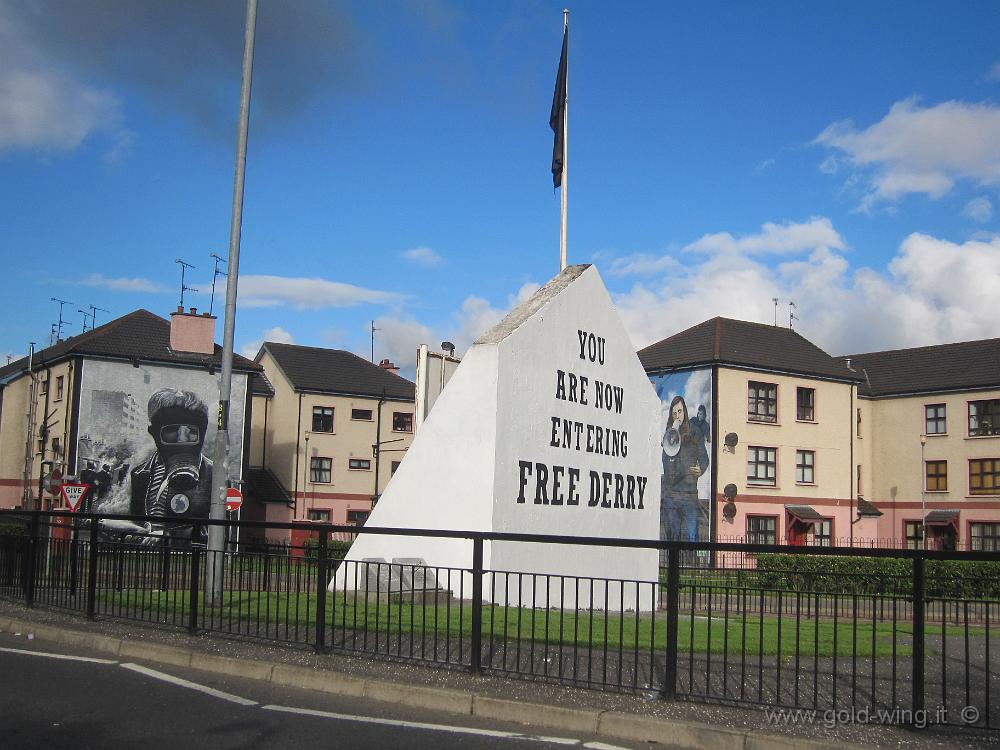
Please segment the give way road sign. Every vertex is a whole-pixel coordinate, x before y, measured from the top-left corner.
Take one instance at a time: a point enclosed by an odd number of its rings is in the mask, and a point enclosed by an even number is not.
[[[84,498],[89,488],[89,484],[77,484],[67,483],[62,485],[61,490],[63,496],[67,504],[72,511],[76,511]]]

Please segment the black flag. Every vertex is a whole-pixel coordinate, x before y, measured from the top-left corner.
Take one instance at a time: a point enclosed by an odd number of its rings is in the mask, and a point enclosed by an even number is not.
[[[550,126],[554,132],[553,154],[551,167],[554,187],[560,187],[562,182],[564,139],[564,125],[566,113],[567,78],[567,52],[568,28],[565,30],[550,116]]]

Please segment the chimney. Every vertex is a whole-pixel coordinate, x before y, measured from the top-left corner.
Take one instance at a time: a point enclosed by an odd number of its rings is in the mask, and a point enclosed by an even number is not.
[[[399,374],[399,368],[395,365],[387,358],[385,358],[380,362],[378,366],[383,369],[395,375]]]
[[[198,313],[196,308],[190,308],[190,312],[185,312],[183,307],[179,306],[176,311],[171,313],[170,330],[170,348],[175,351],[214,355],[215,346],[214,333],[215,316]]]

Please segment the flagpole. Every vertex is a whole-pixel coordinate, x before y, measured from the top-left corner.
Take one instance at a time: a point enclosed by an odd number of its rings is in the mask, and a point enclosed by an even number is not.
[[[564,102],[562,167],[561,184],[561,212],[560,235],[560,272],[567,267],[567,193],[568,189],[567,180],[568,156],[568,46],[567,44],[566,59],[566,90]],[[568,34],[568,20],[569,10],[564,8],[564,34]]]

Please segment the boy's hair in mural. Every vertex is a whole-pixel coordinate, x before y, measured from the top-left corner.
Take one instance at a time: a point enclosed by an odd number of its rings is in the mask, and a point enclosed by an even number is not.
[[[152,394],[147,405],[147,413],[151,424],[165,422],[172,414],[166,413],[176,411],[203,415],[204,424],[207,428],[208,410],[206,405],[195,393],[172,388],[162,388]]]

